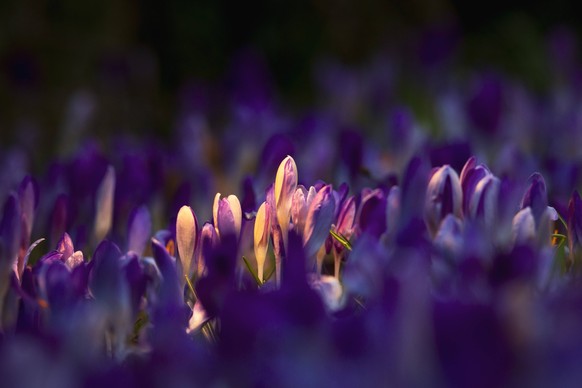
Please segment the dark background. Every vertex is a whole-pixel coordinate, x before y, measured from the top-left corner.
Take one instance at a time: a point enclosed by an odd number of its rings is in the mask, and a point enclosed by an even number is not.
[[[163,1],[73,0],[13,0],[0,2],[0,141],[4,145],[17,141],[38,145],[40,152],[50,153],[66,120],[67,105],[73,93],[87,91],[96,94],[100,102],[98,120],[93,129],[97,136],[119,131],[167,136],[171,131],[180,93],[188,83],[228,88],[233,61],[244,53],[253,52],[265,64],[264,78],[273,83],[279,99],[290,107],[301,108],[314,103],[313,64],[322,57],[336,58],[348,64],[359,64],[380,50],[388,49],[406,54],[408,45],[424,30],[443,23],[453,27],[459,36],[458,44],[459,62],[469,66],[495,66],[522,79],[534,89],[543,90],[547,77],[544,36],[557,26],[566,25],[579,34],[577,19],[582,7],[573,1],[559,0],[548,3],[540,1],[489,2],[401,0],[392,1],[372,0],[250,1],[204,0],[196,1],[174,0]]]

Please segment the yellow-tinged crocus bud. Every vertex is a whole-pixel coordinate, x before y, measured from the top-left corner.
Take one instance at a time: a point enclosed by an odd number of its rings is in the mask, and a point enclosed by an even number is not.
[[[297,187],[298,177],[297,167],[295,161],[291,156],[287,156],[280,164],[276,175],[274,191],[276,207],[277,220],[282,232],[285,249],[286,247],[287,237],[290,220],[290,214],[293,196],[295,193]]]
[[[220,238],[221,228],[223,233],[227,230],[234,234],[238,241],[240,235],[242,220],[242,211],[239,199],[234,195],[230,195],[227,197],[221,199],[221,194],[217,193],[214,198],[213,213],[214,226],[217,234]]]
[[[259,208],[256,215],[254,229],[254,250],[257,263],[257,271],[258,277],[261,282],[263,281],[264,265],[268,248],[270,232],[270,225],[269,221],[271,217],[271,208],[269,204],[264,201]]]
[[[192,209],[188,206],[182,206],[178,213],[176,221],[176,239],[178,251],[184,274],[190,277],[193,270],[192,265],[196,244],[197,234],[197,221]]]

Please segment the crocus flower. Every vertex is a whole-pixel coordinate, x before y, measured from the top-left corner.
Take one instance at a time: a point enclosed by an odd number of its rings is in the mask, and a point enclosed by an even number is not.
[[[538,173],[533,173],[529,179],[529,185],[522,199],[520,208],[523,210],[529,207],[535,224],[535,236],[537,241],[541,244],[546,244],[550,242],[551,223],[559,218],[555,209],[548,205],[548,200],[544,178]]]
[[[193,269],[193,259],[196,245],[197,233],[197,221],[192,209],[188,206],[183,206],[178,213],[176,223],[176,239],[183,275],[189,278],[191,277]],[[181,278],[180,283],[183,287],[184,283]]]
[[[270,220],[271,216],[270,214],[271,210],[270,206],[267,202],[263,202],[257,212],[254,227],[254,250],[257,263],[257,274],[260,281],[263,282],[263,276],[264,266],[269,242],[270,230]]]
[[[240,202],[235,195],[230,195],[226,198],[221,198],[221,194],[217,193],[214,198],[213,211],[214,226],[218,236],[225,233],[229,233],[234,235],[238,239],[241,231],[242,213]]]
[[[333,220],[335,212],[335,202],[332,195],[332,189],[331,185],[327,185],[319,190],[309,207],[307,214],[303,236],[303,240],[307,257],[313,257],[325,241],[329,233]]]
[[[467,215],[469,218],[482,220],[485,225],[489,228],[493,226],[497,213],[497,206],[500,184],[500,180],[491,174],[488,174],[477,183],[471,196],[468,202],[468,211]]]
[[[285,247],[290,220],[290,214],[293,196],[295,193],[297,186],[298,176],[297,167],[294,160],[291,156],[287,156],[280,164],[276,176],[274,190],[274,196],[276,208],[276,212],[277,220],[282,232],[283,240]]]
[[[307,213],[310,205],[318,191],[312,186],[307,190],[303,185],[299,185],[296,190],[292,198],[291,215],[294,227],[298,231],[302,233],[305,227],[305,222],[307,217]]]
[[[447,214],[451,213],[460,218],[462,217],[461,206],[462,208],[462,191],[458,175],[450,166],[444,165],[436,170],[430,179],[427,189],[425,207],[425,219],[430,230],[434,236],[441,222]]]

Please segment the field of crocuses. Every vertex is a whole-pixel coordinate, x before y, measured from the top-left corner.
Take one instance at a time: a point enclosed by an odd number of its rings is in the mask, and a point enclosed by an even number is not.
[[[47,387],[223,387],[428,386],[433,387],[579,386],[582,379],[582,197],[582,132],[580,63],[565,52],[572,37],[562,32],[549,37],[548,88],[533,92],[525,82],[500,70],[461,69],[446,41],[437,59],[410,63],[382,54],[359,66],[349,66],[328,58],[314,69],[315,101],[308,109],[292,110],[279,100],[254,56],[244,59],[228,92],[216,87],[217,94],[185,86],[177,108],[170,142],[132,132],[89,137],[91,122],[107,111],[99,110],[100,98],[90,90],[71,95],[56,149],[35,156],[29,145],[8,144],[0,151],[0,386]]]

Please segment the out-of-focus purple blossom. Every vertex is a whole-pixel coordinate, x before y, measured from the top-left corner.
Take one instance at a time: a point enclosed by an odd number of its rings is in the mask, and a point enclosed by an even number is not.
[[[427,189],[425,207],[425,218],[430,231],[434,235],[438,229],[441,222],[448,214],[453,214],[457,217],[462,218],[462,208],[463,194],[458,175],[450,166],[445,165],[435,171],[430,179]]]
[[[95,210],[94,235],[95,242],[102,241],[109,232],[112,226],[115,184],[115,171],[113,167],[109,166],[99,186],[96,197]]]
[[[151,235],[152,229],[152,220],[148,209],[144,206],[141,206],[134,209],[130,215],[128,222],[127,250],[132,251],[140,255],[142,254]]]
[[[496,74],[492,73],[488,73],[477,77],[474,81],[467,105],[468,116],[472,125],[479,131],[484,134],[496,135],[500,129],[501,118],[504,108],[504,87],[502,79]]]
[[[386,230],[386,198],[384,192],[380,189],[376,189],[364,195],[363,195],[357,215],[357,223],[360,233],[367,233],[377,238],[379,238]]]
[[[303,239],[307,256],[311,258],[319,249],[327,237],[335,214],[335,202],[332,196],[332,189],[331,185],[327,185],[319,190],[311,202],[307,211],[305,222],[305,228],[303,232]]]

